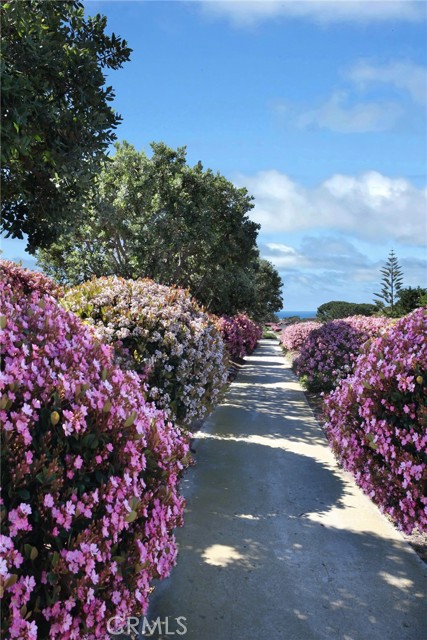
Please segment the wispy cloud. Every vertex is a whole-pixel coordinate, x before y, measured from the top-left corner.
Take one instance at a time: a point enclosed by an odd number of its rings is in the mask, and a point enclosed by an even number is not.
[[[317,229],[342,231],[372,242],[392,240],[411,246],[421,246],[426,243],[427,237],[425,213],[427,202],[427,191],[416,187],[406,179],[388,177],[374,171],[355,176],[336,174],[316,187],[310,188],[303,186],[277,170],[261,171],[253,176],[241,175],[236,177],[237,184],[248,187],[249,192],[255,196],[255,207],[251,214],[254,220],[261,223],[263,232],[290,232],[308,229]]]
[[[337,91],[324,103],[318,108],[306,111],[296,118],[296,127],[301,128],[322,128],[341,133],[363,133],[389,130],[394,127],[403,113],[403,109],[398,105],[392,102],[372,102],[357,103],[353,105],[348,105],[348,93]]]
[[[412,22],[421,20],[425,16],[424,3],[414,0],[295,0],[291,1],[271,0],[257,1],[209,0],[200,2],[204,12],[210,15],[227,18],[234,24],[241,27],[252,26],[260,22],[276,19],[306,19],[323,24],[348,22],[365,24],[370,23],[386,22],[395,20]]]
[[[396,89],[408,92],[412,99],[417,103],[425,106],[427,99],[427,67],[409,62],[404,62],[394,61],[382,65],[367,61],[360,61],[345,74],[347,78],[362,89],[381,84],[390,85]]]
[[[289,270],[298,269],[302,267],[309,267],[311,263],[307,256],[304,255],[301,251],[283,243],[267,243],[259,245],[260,252],[263,257],[271,262],[280,270],[284,269]]]
[[[343,299],[370,302],[382,276],[380,270],[385,261],[387,252],[385,249],[383,260],[369,256],[355,246],[355,242],[343,236],[314,234],[310,234],[303,237],[296,247],[280,242],[268,242],[260,244],[261,255],[275,265],[281,274],[285,284],[285,299],[288,294],[301,302],[306,297],[317,299],[319,304],[329,299]],[[427,259],[420,257],[403,257],[399,262],[403,270],[405,286],[427,286]]]
[[[407,128],[408,122],[418,122],[419,106],[423,107],[423,124],[425,120],[425,105],[427,101],[427,67],[410,62],[390,61],[386,64],[380,64],[360,59],[356,64],[343,72],[342,76],[345,81],[345,89],[336,89],[326,100],[310,107],[284,100],[275,100],[270,107],[272,112],[278,117],[280,122],[290,124],[300,129],[326,129],[334,132],[348,134],[388,131],[395,129],[403,123]],[[360,92],[372,91],[375,93],[384,88],[388,90],[388,96],[392,99],[379,99],[375,96],[361,96]],[[402,100],[402,92],[409,100]],[[409,109],[415,118],[409,118]]]
[[[334,272],[338,274],[354,274],[354,279],[357,279],[357,273],[364,273],[367,280],[371,279],[373,269],[377,276],[378,268],[378,263],[371,261],[367,256],[357,249],[349,239],[330,235],[313,235],[302,236],[302,240],[297,248],[280,243],[274,243],[268,242],[260,246],[261,255],[275,264],[278,269],[286,271],[288,270],[315,271],[319,273]]]

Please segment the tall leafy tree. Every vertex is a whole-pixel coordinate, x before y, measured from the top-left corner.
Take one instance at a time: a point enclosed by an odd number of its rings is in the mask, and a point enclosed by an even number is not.
[[[115,274],[130,278],[148,276],[161,283],[185,287],[213,313],[235,313],[239,311],[254,311],[257,315],[281,308],[280,278],[272,265],[260,263],[256,240],[259,226],[248,218],[248,214],[253,207],[252,198],[245,189],[238,189],[221,175],[204,169],[201,162],[192,167],[187,164],[185,148],[174,150],[161,143],[153,143],[151,158],[126,142],[116,145],[116,154],[103,168],[95,182],[83,224],[60,236],[58,241],[38,253],[39,262],[45,271],[61,282],[72,284],[81,282],[95,275]]]
[[[253,280],[255,291],[251,309],[252,315],[255,320],[262,322],[275,319],[275,313],[281,310],[283,306],[282,288],[283,284],[280,275],[272,263],[264,259],[258,259],[254,266],[254,276]]]
[[[114,130],[122,118],[110,108],[114,95],[112,87],[105,87],[104,68],[117,69],[128,59],[131,51],[126,42],[114,34],[105,34],[106,18],[100,15],[85,18],[83,3],[75,0],[11,0],[1,5],[1,32],[2,117],[1,144],[2,230],[9,236],[21,238],[28,234],[28,250],[33,253],[39,246],[47,246],[69,225],[74,224],[82,218],[82,204],[91,182],[108,147],[115,138]]]
[[[393,316],[396,311],[396,304],[399,292],[402,288],[403,280],[403,273],[398,261],[399,260],[392,249],[390,252],[385,266],[380,270],[383,275],[381,282],[382,287],[380,292],[373,295],[377,300],[377,304],[381,307],[388,307],[387,311]]]

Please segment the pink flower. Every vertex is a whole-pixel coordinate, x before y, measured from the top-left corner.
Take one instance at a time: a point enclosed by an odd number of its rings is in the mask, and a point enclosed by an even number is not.
[[[11,537],[15,537],[19,531],[32,531],[32,526],[28,521],[28,517],[31,513],[31,508],[29,504],[21,503],[16,510],[15,508],[9,512],[10,532]]]
[[[17,581],[3,589],[2,624],[12,638],[36,638],[37,632],[33,603],[49,601],[39,613],[46,637],[64,640],[107,638],[106,619],[115,615],[142,615],[147,609],[152,580],[158,575],[165,576],[175,560],[174,529],[182,524],[184,502],[178,492],[178,479],[187,459],[189,449],[186,436],[167,420],[165,413],[146,401],[147,391],[136,372],[120,370],[115,362],[113,349],[95,339],[93,328],[83,324],[73,313],[66,311],[51,297],[32,287],[30,291],[10,285],[7,278],[0,278],[0,314],[8,319],[0,336],[2,367],[0,374],[0,397],[6,393],[12,404],[0,412],[9,442],[4,463],[14,472],[7,475],[7,486],[3,487],[2,505],[6,514],[0,539],[0,572],[17,575]],[[201,324],[199,328],[208,346],[215,334]],[[30,497],[23,502],[17,497],[26,489]],[[19,348],[24,341],[28,349]],[[128,572],[127,567],[139,568]]]
[[[46,494],[43,501],[44,505],[45,506],[51,508],[49,507],[53,507],[54,503],[53,496],[52,498],[51,494]]]
[[[353,374],[341,382],[325,401],[328,420],[325,426],[333,450],[345,468],[354,474],[357,482],[367,494],[371,495],[380,508],[391,516],[402,530],[410,535],[415,526],[421,531],[427,531],[427,501],[425,497],[423,479],[427,474],[425,455],[427,448],[427,434],[425,428],[427,410],[425,381],[427,377],[427,309],[421,308],[401,319],[384,334],[371,341],[357,358]]]

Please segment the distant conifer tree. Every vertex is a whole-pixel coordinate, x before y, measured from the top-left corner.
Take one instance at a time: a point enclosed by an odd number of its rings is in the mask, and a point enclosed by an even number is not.
[[[377,297],[376,303],[383,308],[387,305],[388,311],[392,316],[395,314],[397,301],[399,292],[402,288],[403,280],[403,273],[393,249],[392,249],[389,254],[385,267],[380,270],[383,275],[381,282],[382,285],[381,292],[373,294],[376,299]]]

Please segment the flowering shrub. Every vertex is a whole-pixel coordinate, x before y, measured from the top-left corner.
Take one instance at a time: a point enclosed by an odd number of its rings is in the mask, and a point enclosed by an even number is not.
[[[360,316],[356,316],[343,319],[330,321],[311,331],[301,348],[299,356],[295,361],[296,372],[302,379],[308,389],[314,391],[328,391],[334,388],[340,379],[344,378],[352,372],[356,359],[364,342],[369,338],[380,335],[390,324],[390,320],[386,318],[376,318]]]
[[[262,328],[244,314],[240,314],[235,316],[223,316],[216,319],[216,325],[226,345],[230,357],[235,358],[242,358],[253,351],[258,341],[262,336]]]
[[[114,345],[119,362],[142,373],[149,386],[148,397],[167,412],[170,417],[186,428],[196,419],[203,417],[209,408],[217,402],[219,394],[227,378],[227,365],[224,344],[214,324],[190,296],[187,291],[158,284],[148,279],[134,281],[115,277],[96,279],[78,286],[67,292],[62,302],[66,308],[73,311],[83,319],[94,325],[97,334],[102,340]]]
[[[265,323],[265,326],[273,332],[278,333],[282,330],[282,328],[280,324],[276,323]]]
[[[37,290],[41,294],[48,294],[54,297],[58,297],[61,293],[61,288],[53,281],[41,273],[22,268],[21,266],[13,262],[4,260],[0,260],[0,268],[1,278],[9,283],[12,287],[14,291],[20,291],[25,295]]]
[[[410,534],[415,527],[427,532],[427,308],[420,308],[399,321],[384,335],[367,344],[356,363],[353,375],[342,381],[335,391],[326,399],[327,433],[333,450],[345,468],[354,474],[358,484],[380,507],[394,519],[402,530]]]
[[[281,334],[281,343],[285,350],[290,351],[300,351],[305,342],[312,331],[321,327],[321,323],[313,321],[306,322],[302,322],[291,324],[284,328]]]
[[[231,358],[243,358],[246,354],[243,337],[239,326],[232,316],[223,316],[216,318],[215,323],[219,331],[226,346],[228,352]]]
[[[236,322],[239,327],[241,332],[243,335],[243,341],[246,354],[252,353],[255,348],[257,344],[258,340],[262,338],[263,331],[261,326],[251,320],[247,315],[243,314],[239,314],[234,317]]]
[[[0,564],[3,629],[7,629],[10,638],[29,639],[107,639],[106,622],[112,616],[140,615],[147,610],[151,578],[166,577],[175,560],[176,550],[172,529],[182,523],[183,501],[177,492],[177,476],[187,463],[188,446],[172,424],[165,422],[164,414],[145,401],[137,374],[120,370],[114,363],[112,349],[99,343],[75,315],[62,309],[52,298],[35,291],[27,296],[15,292],[4,280],[1,284],[2,369],[0,375],[1,459],[2,478]]]

